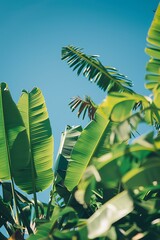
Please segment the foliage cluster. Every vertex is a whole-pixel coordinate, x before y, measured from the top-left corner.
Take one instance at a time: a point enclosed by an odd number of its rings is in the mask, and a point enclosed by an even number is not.
[[[63,47],[62,52],[62,58],[78,75],[82,74],[90,81],[97,84],[107,95],[101,104],[97,105],[87,96],[84,100],[77,96],[69,103],[72,111],[78,109],[78,118],[82,113],[84,118],[87,112],[90,122],[83,130],[81,126],[67,126],[62,134],[53,174],[53,138],[50,123],[44,98],[40,89],[35,88],[30,92],[23,90],[22,94],[17,105],[14,103],[6,83],[0,83],[0,161],[1,165],[0,174],[1,195],[0,200],[0,227],[6,230],[8,236],[5,236],[4,231],[0,232],[0,239],[4,240],[9,239],[49,240],[53,239],[58,240],[62,239],[83,240],[91,239],[108,240],[119,240],[160,239],[160,211],[159,207],[160,199],[160,136],[159,132],[160,120],[160,105],[159,101],[160,91],[160,5],[159,5],[148,33],[146,52],[151,57],[146,67],[146,88],[152,92],[151,97],[141,95],[131,90],[132,82],[115,68],[103,66],[98,57],[94,55],[85,55],[81,49],[71,46]],[[37,200],[37,193],[43,190],[52,185],[49,204],[43,203]],[[149,130],[152,126],[152,131],[138,137],[138,129],[143,123]],[[33,194],[33,199],[29,198],[29,194]]]

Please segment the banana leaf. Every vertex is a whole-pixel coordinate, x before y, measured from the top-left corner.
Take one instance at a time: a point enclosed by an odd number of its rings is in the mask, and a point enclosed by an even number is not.
[[[159,176],[160,166],[159,159],[157,159],[157,162],[155,161],[141,167],[137,169],[134,169],[128,172],[122,179],[125,189],[132,190],[136,191],[135,192],[135,193],[139,193],[140,192],[138,191],[145,190],[145,188],[150,187],[152,186],[157,188],[158,186],[160,189],[160,174]]]
[[[146,69],[148,72],[146,75],[146,80],[149,82],[145,85],[148,89],[153,91],[154,90],[160,85],[160,39],[159,41],[160,37],[160,4],[159,4],[155,13],[154,18],[149,29],[148,33],[147,42],[148,44],[145,50],[148,55],[150,56],[150,59],[148,63],[147,64]]]
[[[52,168],[53,164],[53,137],[47,110],[44,98],[40,89],[35,87],[31,92],[23,91],[18,103],[18,108],[21,114],[26,127],[29,141],[30,159],[30,164],[22,168],[21,171],[16,171],[15,177],[15,181],[18,186],[24,191],[25,191],[29,194],[36,192],[41,191],[49,187],[53,180],[53,172]]]
[[[94,160],[94,165],[90,165],[86,170],[78,186],[78,190],[75,194],[77,200],[82,204],[87,204],[90,202],[90,198],[96,188],[96,182],[100,182],[105,189],[114,189],[117,191],[119,191],[118,187],[121,182],[122,177],[130,171],[134,169],[137,169],[148,161],[149,161],[150,155],[154,156],[155,152],[155,147],[153,141],[153,133],[149,134],[141,137],[132,144],[128,145],[124,144],[112,145],[112,152],[104,155],[99,158]],[[96,165],[96,169],[95,166],[93,166]],[[137,171],[139,170],[134,170]]]
[[[54,169],[55,169],[55,182],[56,190],[60,196],[64,198],[65,202],[69,202],[68,201],[70,194],[66,188],[64,184],[64,180],[66,175],[67,167],[68,169],[68,164],[71,159],[71,153],[76,142],[82,131],[82,127],[80,126],[67,126],[64,132],[62,132],[60,143],[60,144]]]
[[[66,60],[68,64],[73,70],[77,70],[78,75],[82,72],[83,75],[88,78],[89,81],[92,82],[96,83],[99,87],[105,91],[111,92],[115,92],[117,91],[121,92],[123,91],[131,93],[135,92],[129,87],[132,87],[132,82],[124,75],[118,72],[116,68],[104,66],[102,64],[98,58],[98,56],[92,55],[87,55],[83,53],[82,49],[72,46],[67,46],[62,48],[62,60]]]
[[[72,126],[74,127],[67,126],[64,132],[62,132],[59,149],[58,152],[56,161],[55,166],[55,175],[57,174],[62,178],[60,179],[64,179],[65,177],[66,172],[68,164],[71,158],[71,153],[76,142],[82,131],[82,127],[80,126]]]
[[[87,220],[88,238],[90,239],[94,239],[98,237],[105,236],[107,236],[107,234],[113,223],[114,223],[124,217],[128,214],[133,211],[134,206],[133,205],[133,201],[129,195],[127,191],[123,191],[115,197],[108,201]]]
[[[72,219],[71,220],[73,224],[73,226],[76,225],[76,224],[78,220],[77,215],[74,209],[70,207],[67,207],[63,209],[62,210],[57,207],[55,207],[55,208],[50,221],[46,223],[39,226],[35,235],[31,235],[26,239],[31,240],[43,239],[41,240],[57,239],[56,236],[57,235],[61,234],[61,238],[59,239],[70,239],[72,238],[67,238],[68,234],[70,237],[69,232],[70,232],[72,236],[74,233],[76,231],[74,231],[69,228],[68,231],[59,230],[58,226],[61,228],[60,222],[64,223],[63,222],[64,218],[66,226],[68,221],[69,222],[71,215]],[[58,220],[58,224],[57,222]],[[73,231],[73,234],[72,233]]]
[[[0,171],[0,179],[4,180],[8,180],[15,175],[17,171],[21,171],[22,167],[26,167],[29,163],[29,145],[27,136],[26,129],[21,116],[16,105],[13,100],[9,91],[8,87],[6,83],[1,83],[0,86],[0,162],[1,166]]]

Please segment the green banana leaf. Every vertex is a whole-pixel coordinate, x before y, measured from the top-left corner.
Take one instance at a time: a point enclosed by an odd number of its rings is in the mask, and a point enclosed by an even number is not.
[[[132,82],[124,75],[118,72],[119,71],[115,68],[106,66],[103,66],[98,57],[99,56],[91,55],[87,55],[83,53],[82,49],[72,46],[62,47],[62,60],[66,60],[68,64],[73,70],[77,70],[78,75],[82,72],[83,75],[88,78],[89,81],[96,83],[99,87],[105,91],[112,92],[117,92],[117,91],[121,92],[123,91],[132,93],[134,92],[130,87],[132,86]]]
[[[90,200],[94,190],[95,190],[96,186],[96,182],[100,182],[101,180],[101,178],[96,168],[92,165],[90,165],[86,170],[78,186],[78,190],[75,193],[75,197],[77,201],[85,207],[90,203]],[[102,199],[103,197],[99,194],[98,196]]]
[[[11,179],[11,175],[15,177],[15,175],[17,171],[21,171],[22,166],[26,167],[29,163],[29,145],[26,130],[21,116],[16,105],[13,100],[9,91],[8,87],[6,83],[1,83],[0,86],[0,166],[1,164],[0,173],[0,179],[4,180],[8,180]]]
[[[148,161],[149,161],[150,155],[153,157],[156,148],[155,147],[153,141],[153,133],[143,136],[136,140],[133,144],[127,145],[123,143],[116,145],[112,145],[112,152],[104,155],[94,161],[94,164],[96,161],[96,169],[94,165],[90,165],[86,170],[78,186],[78,190],[76,191],[75,196],[78,202],[82,204],[87,204],[90,202],[90,198],[94,190],[96,190],[95,185],[96,187],[96,182],[100,182],[105,189],[116,189],[119,185],[123,176],[133,169],[137,169]],[[119,189],[116,190],[119,191]]]
[[[143,165],[144,164],[152,153],[152,157],[153,156],[155,151],[155,147],[154,144],[149,142],[147,138],[153,139],[153,134],[148,134],[147,136],[143,136],[135,142],[127,146],[123,144],[113,147],[113,149],[112,153],[107,154],[98,159],[97,160],[97,168],[101,178],[102,184],[108,188],[112,188],[116,187],[121,180],[122,176],[123,176],[128,173],[131,169],[136,169]]]
[[[60,196],[64,198],[65,202],[67,202],[70,195],[70,194],[66,188],[65,189],[64,180],[66,175],[67,167],[68,169],[68,164],[71,159],[71,153],[76,142],[82,131],[82,127],[80,126],[67,126],[64,132],[62,132],[60,143],[60,144],[54,169],[55,169],[55,184],[56,190]]]
[[[23,91],[18,103],[18,108],[21,114],[26,127],[29,141],[30,157],[30,164],[28,164],[26,168],[25,165],[21,170],[16,172],[15,179],[16,184],[24,191],[25,191],[29,194],[35,192],[41,191],[49,187],[53,180],[53,172],[52,168],[53,164],[53,138],[50,123],[46,106],[44,98],[40,89],[35,87],[31,92]]]
[[[110,135],[112,131],[112,128],[116,126],[119,122],[124,120],[130,116],[132,110],[135,102],[143,101],[145,107],[149,105],[148,101],[143,97],[139,95],[133,94],[123,93],[119,94],[113,93],[115,94],[110,94],[98,108],[95,115],[95,119],[90,122],[82,132],[80,136],[73,149],[71,156],[71,161],[69,162],[64,183],[69,191],[72,191],[75,186],[77,186],[85,171],[88,165],[94,157],[99,157],[111,151],[110,146]]]
[[[69,160],[70,158],[71,153],[76,142],[82,131],[82,127],[78,125],[79,126],[70,126],[68,125],[65,129],[64,133],[63,131],[61,137],[60,144],[57,156],[56,165],[55,163],[55,167],[56,171],[60,166],[56,166],[59,165],[57,160],[58,160],[59,155],[63,155],[65,158]]]
[[[71,153],[76,142],[82,131],[82,127],[80,126],[67,126],[64,132],[62,132],[59,149],[58,152],[56,161],[55,166],[55,175],[58,174],[63,180],[65,177],[66,172],[68,164],[68,163],[71,159]]]
[[[136,193],[140,193],[138,192],[146,189],[144,188],[150,187],[152,186],[157,188],[158,186],[160,189],[160,176],[159,172],[160,170],[160,166],[159,159],[157,159],[157,162],[155,161],[148,164],[137,169],[134,169],[128,172],[122,179],[125,189],[132,190],[136,191],[134,192]]]
[[[62,210],[57,207],[55,207],[55,208],[50,221],[46,223],[39,226],[35,235],[31,235],[26,239],[31,240],[33,240],[42,239],[40,240],[58,239],[56,237],[60,237],[59,239],[70,239],[77,234],[75,229],[74,228],[71,230],[72,226],[73,228],[77,223],[78,221],[77,214],[74,209],[70,207],[66,207],[63,209]],[[63,225],[63,227],[60,225],[62,224],[65,219],[65,223],[64,223],[66,226]],[[67,229],[67,224],[68,224],[69,229]],[[57,224],[57,220],[58,222],[60,224]],[[65,228],[64,231],[62,228]],[[61,230],[58,229],[60,228]]]
[[[148,63],[147,64],[146,69],[148,72],[146,75],[146,79],[148,82],[146,85],[147,88],[151,90],[153,90],[157,88],[160,84],[160,39],[160,4],[159,4],[155,13],[154,18],[151,25],[149,30],[147,39],[148,45],[145,50],[146,52],[150,57],[150,59]]]
[[[133,211],[134,206],[133,205],[133,201],[129,195],[127,191],[123,191],[115,197],[108,201],[87,220],[88,238],[90,239],[94,239],[98,237],[105,236],[107,236],[107,234],[113,223],[114,223],[124,217],[128,214]]]

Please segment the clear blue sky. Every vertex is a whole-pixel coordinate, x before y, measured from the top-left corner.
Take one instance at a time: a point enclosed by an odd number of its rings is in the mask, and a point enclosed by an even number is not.
[[[116,67],[122,73],[128,76],[134,83],[134,90],[144,94],[148,94],[144,87],[145,66],[148,58],[144,51],[146,44],[146,36],[155,11],[159,1],[157,0],[55,0],[0,0],[0,80],[7,83],[14,99],[17,102],[22,89],[30,90],[35,86],[41,88],[46,100],[55,141],[55,152],[57,152],[61,133],[64,129],[66,125],[73,125],[82,124],[81,120],[77,118],[75,113],[71,113],[68,104],[71,97],[78,95],[82,97],[89,94],[95,102],[100,103],[105,95],[98,87],[81,77],[77,77],[75,72],[70,69],[65,62],[61,61],[61,48],[69,44],[83,48],[87,54],[98,54],[103,64]]]

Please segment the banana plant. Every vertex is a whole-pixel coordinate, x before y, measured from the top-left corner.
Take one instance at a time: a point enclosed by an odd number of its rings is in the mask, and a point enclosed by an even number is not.
[[[158,158],[159,154],[159,137],[155,138],[152,133],[142,137],[132,143],[130,142],[132,131],[137,129],[139,123],[144,122],[150,125],[154,125],[154,122],[159,123],[159,118],[158,107],[152,99],[135,93],[130,88],[132,83],[126,79],[124,75],[119,74],[117,70],[108,67],[104,67],[96,56],[88,56],[83,53],[81,49],[70,46],[62,48],[62,59],[67,61],[70,67],[77,71],[78,76],[82,72],[91,82],[96,82],[99,87],[108,92],[108,95],[101,105],[95,107],[93,103],[76,97],[70,104],[73,111],[79,106],[78,117],[84,111],[84,115],[87,110],[92,109],[90,117],[91,121],[84,129],[76,140],[74,145],[66,159],[63,155],[65,149],[65,137],[61,143],[60,157],[57,163],[56,170],[63,180],[63,187],[66,187],[69,192],[75,193],[76,197],[85,208],[90,207],[91,199],[93,193],[100,198],[104,198],[103,194],[99,196],[98,188],[103,188],[104,192],[108,193],[111,188],[116,187],[119,181],[121,184],[118,190],[118,195],[106,202],[102,201],[103,205],[90,217],[81,225],[77,222],[72,228],[68,234],[68,228],[64,231],[63,227],[68,218],[60,218],[60,224],[64,219],[64,223],[60,226],[62,232],[57,233],[57,226],[54,219],[53,225],[44,225],[45,233],[43,231],[43,226],[41,226],[38,235],[43,239],[55,238],[64,239],[70,239],[77,238],[77,234],[83,231],[83,239],[94,239],[98,237],[100,239],[129,239],[143,237],[147,237],[151,239],[158,239],[154,231],[158,227],[158,217],[153,209],[157,205],[157,201],[151,201],[155,193],[158,198],[158,189],[159,178],[158,174],[159,168]],[[135,106],[140,105],[140,110],[135,111]],[[149,190],[140,191],[148,186]],[[145,217],[142,222],[141,216]],[[147,202],[143,201],[148,198]],[[149,231],[145,226],[146,223]],[[78,191],[74,190],[78,187]]]
[[[89,81],[94,82],[103,90],[107,92],[107,96],[101,104],[97,105],[87,96],[84,101],[80,98],[74,98],[70,104],[72,111],[79,107],[78,116],[87,112],[91,122],[82,130],[81,126],[72,127],[68,126],[63,132],[55,166],[55,172],[53,188],[51,192],[51,200],[48,209],[52,209],[47,215],[47,219],[39,219],[38,209],[36,209],[37,225],[40,224],[33,235],[32,231],[27,208],[33,203],[37,206],[36,192],[43,190],[51,184],[53,179],[52,163],[53,143],[51,128],[45,103],[42,93],[39,88],[34,88],[31,92],[23,91],[17,106],[12,99],[6,84],[2,83],[0,90],[0,126],[1,152],[0,159],[3,171],[0,171],[0,176],[3,193],[3,198],[0,198],[0,221],[3,225],[7,222],[14,226],[14,231],[10,228],[10,239],[18,239],[20,228],[7,207],[12,205],[13,198],[20,214],[20,220],[27,229],[30,235],[28,240],[37,239],[81,239],[85,240],[92,239],[106,240],[117,239],[153,239],[158,240],[160,233],[159,229],[160,219],[159,207],[160,193],[160,180],[159,176],[160,166],[159,160],[160,150],[160,135],[154,130],[147,134],[134,139],[134,135],[138,127],[142,123],[153,126],[159,131],[160,117],[159,100],[159,60],[160,8],[159,4],[148,34],[146,52],[152,57],[146,67],[148,72],[146,76],[147,82],[146,87],[152,91],[153,97],[149,98],[135,93],[131,88],[132,82],[114,68],[103,66],[98,57],[84,54],[82,50],[73,46],[63,47],[62,52],[62,59],[66,61],[72,69],[77,71],[78,75],[82,73]],[[30,201],[14,189],[14,183],[28,194],[34,193],[35,201]],[[71,199],[73,195],[80,204],[76,206]],[[80,218],[80,209],[88,214]],[[65,204],[59,204],[62,196],[65,200]],[[57,200],[55,196],[58,192],[61,197]],[[11,179],[11,183],[2,182]],[[0,238],[5,239],[1,232]],[[21,231],[23,239],[25,233]]]
[[[29,159],[30,161],[26,168],[25,166],[20,172],[16,172],[16,176],[15,181],[16,183],[21,189],[29,194],[33,193],[34,195],[36,215],[37,219],[39,217],[36,192],[42,191],[51,185],[53,181],[53,139],[51,127],[46,106],[44,98],[40,89],[35,87],[31,92],[24,91],[23,89],[22,94],[17,105],[23,119],[27,132],[29,143]]]
[[[18,108],[12,99],[8,87],[5,83],[1,83],[0,94],[1,120],[0,118],[1,129],[0,134],[1,142],[0,146],[1,154],[0,160],[1,166],[0,176],[1,180],[7,180],[13,177],[18,187],[27,192],[27,193],[31,193],[44,190],[46,188],[52,183],[53,177],[53,172],[52,168],[53,162],[53,138],[52,133],[44,98],[39,88],[32,89],[31,93],[23,92],[18,104]]]
[[[102,180],[104,187],[108,186],[109,182],[109,177],[113,177],[112,182],[113,184],[115,179],[110,167],[115,165],[119,173],[119,179],[122,179],[125,188],[132,190],[140,184],[140,177],[142,173],[142,187],[148,186],[152,188],[154,184],[159,184],[159,179],[158,174],[159,164],[156,155],[158,156],[158,150],[155,146],[155,142],[159,147],[159,141],[150,134],[149,138],[154,141],[152,145],[149,140],[142,137],[139,141],[128,147],[128,141],[131,134],[130,130],[125,134],[125,129],[131,127],[133,122],[127,121],[133,114],[132,110],[136,104],[142,103],[141,114],[138,111],[138,115],[134,116],[135,128],[138,126],[139,120],[151,125],[156,121],[156,124],[159,124],[158,93],[159,87],[154,88],[154,96],[156,96],[155,100],[138,95],[131,91],[125,91],[123,87],[121,89],[102,87],[104,78],[102,78],[103,72],[98,80],[98,71],[100,71],[98,64],[97,56],[87,56],[79,49],[69,46],[64,48],[63,47],[62,59],[67,60],[68,64],[74,70],[78,69],[77,73],[80,74],[83,70],[83,75],[87,77],[105,90],[108,90],[109,93],[106,99],[96,110],[94,119],[89,124],[82,132],[72,151],[71,157],[72,161],[68,164],[67,173],[65,177],[65,183],[69,191],[72,191],[77,186],[85,171],[86,167],[94,161],[94,163],[98,171],[99,175],[98,181]],[[122,148],[121,155],[112,157],[110,147],[114,145],[116,139],[117,146],[123,143],[124,147]],[[134,157],[135,165],[130,164],[128,170],[121,158],[121,168],[119,158],[119,157],[127,160],[126,153],[126,147],[129,153],[128,160],[128,164]],[[71,103],[72,109],[73,111],[82,101],[76,100]],[[159,11],[160,7],[159,6],[155,16],[155,22],[159,27]],[[103,158],[103,161],[98,161],[97,165],[94,159],[99,157]],[[92,187],[95,186],[95,181],[91,176],[91,183]],[[151,162],[151,156],[155,159],[156,163]],[[106,156],[106,160],[104,160],[103,154],[109,152]],[[144,236],[149,236],[148,232],[141,234]],[[126,138],[123,139],[122,134],[123,130]],[[89,189],[88,185],[86,185],[86,194]],[[156,49],[156,54],[159,54],[159,48]],[[118,148],[116,145],[115,150],[118,154]],[[79,194],[82,194],[82,189],[80,189]],[[96,221],[96,226],[100,224]],[[112,138],[112,144],[109,143]],[[139,164],[136,163],[138,158]],[[127,175],[122,178],[123,174]],[[99,235],[95,235],[94,237],[101,236]],[[120,93],[112,93],[115,91]],[[103,117],[104,121],[100,121]],[[89,181],[87,177],[85,181]],[[150,178],[148,182],[146,178]],[[136,122],[135,119],[139,116]],[[98,168],[99,162],[101,164]],[[95,70],[96,66],[98,70]],[[72,181],[73,177],[75,181]],[[102,80],[98,82],[99,79]],[[84,188],[84,183],[82,188]],[[91,66],[92,63],[93,69]]]
[[[29,163],[29,144],[26,129],[21,116],[16,105],[13,100],[11,96],[10,92],[6,83],[1,83],[0,86],[0,127],[0,153],[1,151],[0,158],[1,167],[0,174],[0,179],[3,181],[7,180],[11,180],[12,184],[12,192],[14,204],[14,211],[16,212],[15,223],[19,226],[19,217],[16,203],[15,190],[15,185],[14,183],[17,171],[21,171],[22,167],[26,167]]]
[[[0,152],[1,150],[0,159],[1,167],[0,174],[1,184],[3,193],[3,197],[1,203],[1,208],[7,209],[7,207],[13,209],[11,215],[13,219],[11,224],[15,226],[12,230],[6,224],[7,219],[4,210],[1,214],[2,219],[3,217],[2,225],[6,226],[10,235],[14,235],[14,230],[16,234],[16,229],[22,230],[21,227],[27,228],[28,232],[32,234],[33,230],[30,226],[31,218],[29,211],[26,214],[26,209],[35,206],[36,216],[39,219],[39,210],[36,192],[42,191],[51,185],[53,181],[53,138],[50,124],[44,98],[40,89],[35,88],[29,93],[24,90],[21,96],[17,107],[12,98],[6,83],[0,83],[0,123],[1,127],[0,134]],[[29,194],[34,193],[34,204],[32,203],[21,194],[17,192],[17,187],[18,187]],[[6,190],[7,183],[6,180],[10,180],[8,190]]]

